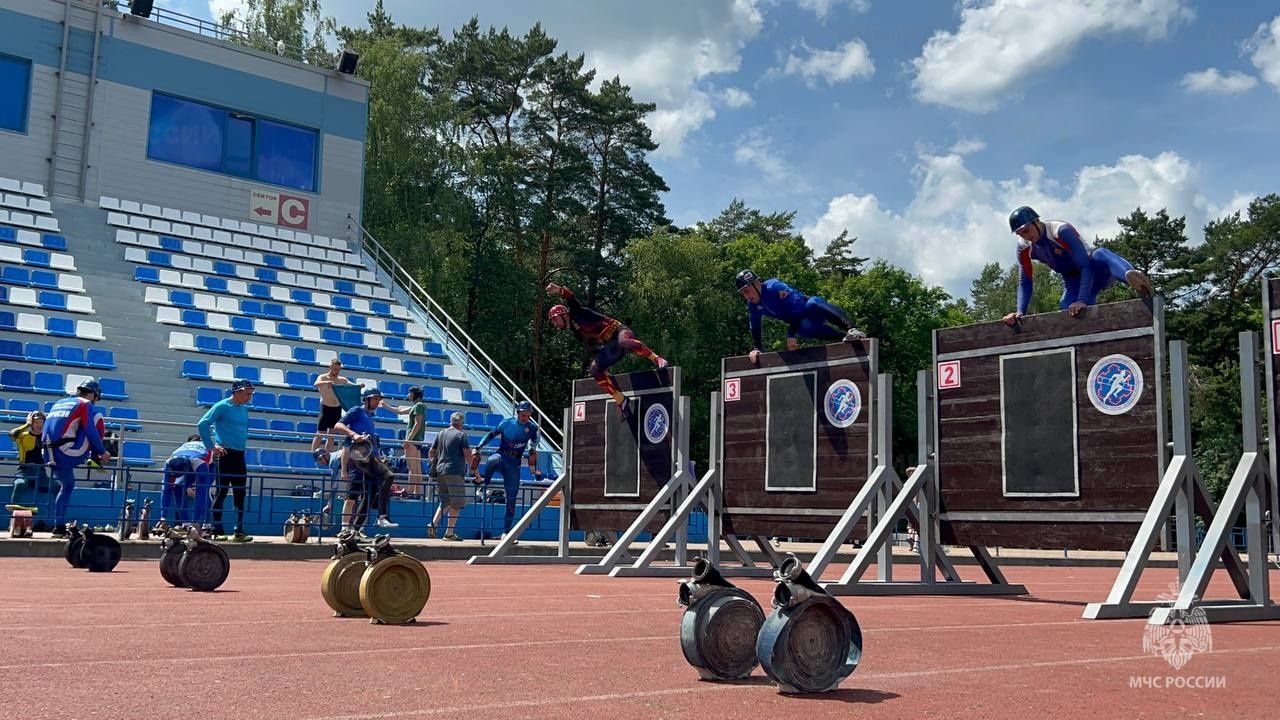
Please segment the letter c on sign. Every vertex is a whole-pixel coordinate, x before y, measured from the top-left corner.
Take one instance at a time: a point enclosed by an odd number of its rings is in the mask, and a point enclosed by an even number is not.
[[[305,225],[306,217],[306,205],[302,200],[295,198],[282,198],[280,206],[280,217],[284,224],[295,226],[301,226]]]

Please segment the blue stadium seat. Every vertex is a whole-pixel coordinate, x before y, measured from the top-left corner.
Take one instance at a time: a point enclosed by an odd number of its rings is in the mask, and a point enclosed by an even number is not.
[[[343,344],[353,347],[364,348],[365,344],[363,333],[351,331],[344,331],[342,334]]]
[[[463,401],[472,404],[485,405],[482,394],[478,390],[470,389],[464,389],[462,392]]]
[[[116,424],[125,430],[138,431],[142,430],[142,425],[136,421],[139,419],[139,413],[136,408],[116,407],[109,408],[108,417],[120,421]],[[135,422],[127,422],[131,420]]]
[[[101,349],[91,348],[87,350],[87,364],[91,367],[99,369],[114,369],[116,365],[113,351]]]
[[[53,310],[66,310],[66,298],[64,294],[52,291],[42,291],[38,293],[37,302],[42,309]]]
[[[0,458],[13,459],[17,457],[16,447],[13,441],[7,433],[0,434]]]
[[[47,249],[57,251],[66,251],[68,247],[67,242],[65,237],[61,235],[49,234],[42,234],[41,242],[42,246]]]
[[[336,355],[345,368],[356,369],[360,368],[360,358],[358,354],[351,352],[340,352]]]
[[[221,352],[227,355],[243,357],[247,355],[245,347],[245,342],[241,340],[229,338],[224,338],[221,343]]]
[[[37,401],[24,399],[12,398],[9,402],[9,410],[18,412],[25,416],[31,412],[40,409],[40,403]]]
[[[265,439],[270,437],[269,427],[266,419],[252,416],[248,420],[248,436],[254,438]]]
[[[217,337],[204,335],[195,335],[195,345],[198,351],[206,353],[221,354],[220,344]]]
[[[250,295],[254,297],[265,299],[270,299],[270,288],[268,285],[257,283],[250,283],[247,288]]]
[[[351,299],[347,297],[336,295],[331,296],[331,302],[334,308],[350,312],[353,309]]]
[[[317,432],[318,425],[314,422],[302,421],[298,421],[296,425],[296,432],[313,435]]]
[[[361,355],[361,368],[371,372],[382,372],[382,359],[380,356],[372,355]]]
[[[370,304],[371,309],[374,314],[384,317],[390,317],[392,313],[390,304],[382,301],[371,301]]]
[[[335,280],[335,288],[337,292],[347,295],[355,295],[355,287],[353,282],[346,280],[339,280]]]
[[[322,472],[323,470],[315,467],[315,461],[309,452],[301,451],[294,451],[289,454],[291,468],[296,472]]]
[[[23,250],[23,260],[25,264],[30,265],[44,267],[50,267],[51,254],[42,250],[27,248]]]
[[[151,445],[147,442],[134,440],[127,440],[122,443],[122,448],[123,462],[127,465],[151,465],[153,461]]]
[[[308,395],[303,398],[303,406],[307,415],[318,415],[320,411],[320,398],[316,395]]]
[[[277,397],[278,408],[280,412],[299,415],[306,414],[302,402],[301,396],[286,394],[282,393]]]
[[[424,399],[428,401],[441,402],[443,401],[443,396],[441,388],[438,386],[425,384],[422,386],[424,394]]]
[[[26,344],[26,360],[30,362],[44,364],[55,364],[55,352],[52,345],[43,343],[30,342]]]
[[[256,334],[253,325],[253,319],[246,316],[236,315],[230,317],[230,326],[234,332],[246,334]]]
[[[224,293],[222,294],[228,293],[228,283],[224,278],[214,277],[206,277],[204,281],[205,288],[213,292]]]
[[[194,309],[194,295],[190,292],[178,290],[171,290],[169,293],[169,300],[170,304],[181,308]]]
[[[159,277],[157,268],[140,266],[135,268],[134,275],[134,279],[137,281],[151,283],[159,283]]]
[[[213,263],[214,271],[217,275],[225,277],[236,277],[236,268],[233,263],[224,261],[216,261]],[[210,286],[208,280],[214,279],[209,277],[206,281],[206,287]],[[223,285],[223,291],[225,291],[225,280],[220,280]]]
[[[261,466],[276,469],[289,468],[287,453],[282,450],[272,450],[264,449],[260,451],[259,460]]]
[[[385,380],[380,380],[378,383],[378,389],[386,398],[395,398],[402,397],[400,390],[400,384],[397,382]]]
[[[103,399],[124,400],[128,399],[124,380],[117,378],[98,378]]]
[[[305,310],[306,321],[310,324],[317,325],[323,327],[328,326],[328,317],[327,312],[321,309],[313,308],[309,308]]]
[[[282,322],[278,322],[276,328],[277,334],[282,338],[292,340],[301,340],[300,326],[294,323]]]
[[[295,428],[294,422],[289,420],[278,420],[274,419],[269,421],[269,428],[272,433],[277,434],[282,434],[281,439],[291,439],[288,434],[294,432]]]
[[[295,361],[304,364],[316,364],[316,353],[314,349],[299,346],[294,348],[293,353]]]
[[[175,253],[182,253],[182,242],[177,238],[166,236],[160,236],[160,244],[162,249]]]
[[[404,342],[402,338],[390,336],[384,336],[384,347],[389,351],[397,353],[404,353],[405,349]]]
[[[342,344],[342,334],[340,330],[333,328],[323,328],[321,331],[321,339],[326,344]]]
[[[7,330],[11,331],[16,329],[16,316],[14,312],[0,311],[0,330]]]
[[[235,371],[236,378],[249,380],[256,384],[260,384],[260,370],[257,366],[237,365]]]
[[[255,392],[253,395],[253,407],[262,410],[275,410],[278,408],[277,403],[277,394],[269,392]]]
[[[204,406],[211,406],[223,399],[223,393],[219,388],[207,387],[198,387],[196,393],[196,399],[197,405]]]
[[[423,362],[423,376],[435,379],[444,379],[444,370],[442,365],[435,363]]]
[[[172,264],[171,254],[165,252],[149,250],[146,255],[148,265],[168,267]]]
[[[396,335],[407,336],[407,322],[402,320],[389,319],[387,323],[388,332]]]
[[[40,270],[32,270],[30,277],[31,285],[38,288],[54,290],[58,289],[58,274],[52,271]]]
[[[395,430],[391,428],[379,427],[374,429],[374,433],[382,440],[384,444],[389,441],[393,441],[397,439]]]
[[[260,468],[261,466],[259,458],[259,450],[255,448],[247,448],[245,452],[245,458],[246,466],[250,468]]]
[[[255,300],[242,300],[240,304],[241,313],[246,316],[255,317],[262,315],[262,303]]]
[[[310,305],[314,305],[313,295],[311,291],[299,289],[292,289],[290,292],[291,299],[297,304]]]
[[[287,320],[283,305],[276,303],[263,303],[262,310],[264,316],[274,320]]]
[[[267,267],[277,269],[284,269],[285,265],[283,257],[271,254],[265,254],[263,260],[264,263]],[[277,282],[274,278],[269,281],[272,282]],[[259,277],[265,281],[265,278],[261,278],[261,273],[259,273]]]
[[[199,310],[194,310],[188,309],[181,312],[181,320],[183,325],[202,329],[207,328],[206,320],[206,316],[204,312]]]
[[[48,334],[61,337],[77,337],[75,321],[67,318],[49,317],[47,320],[47,325],[46,329]]]
[[[0,302],[8,302],[8,287],[0,284]]]
[[[35,372],[33,378],[33,388],[35,392],[61,395],[65,394],[64,382],[62,374],[58,373],[44,372]]]
[[[17,228],[0,226],[0,241],[12,242],[16,242],[17,236]]]
[[[350,314],[347,317],[347,325],[354,330],[364,331],[368,329],[366,318],[360,315]]]
[[[30,284],[30,272],[25,268],[14,266],[6,266],[0,273],[0,281],[11,285],[26,286]]]
[[[290,370],[284,372],[284,380],[287,385],[293,388],[300,389],[312,389],[314,381],[309,380],[308,374],[302,371]]]
[[[474,429],[481,429],[486,427],[485,417],[484,413],[473,411],[466,411],[464,414],[464,424],[467,428]]]
[[[22,342],[5,340],[0,340],[0,358],[15,360],[25,360],[25,350]],[[7,383],[0,381],[0,385],[7,387]],[[29,378],[26,384],[29,385]]]
[[[257,267],[255,270],[255,275],[257,279],[265,283],[270,283],[274,284],[278,282],[277,270],[261,267]]]
[[[395,413],[384,407],[378,407],[374,414],[375,419],[378,420],[392,422],[396,422],[399,420],[399,416]]]
[[[445,354],[443,348],[439,343],[432,342],[428,342],[424,344],[425,352],[430,355],[437,356],[444,356]]]
[[[184,359],[181,368],[181,375],[186,378],[193,379],[209,379],[209,368],[207,362],[193,359]]]
[[[428,408],[425,417],[427,424],[440,427],[448,426],[448,420],[443,410],[436,408]]]

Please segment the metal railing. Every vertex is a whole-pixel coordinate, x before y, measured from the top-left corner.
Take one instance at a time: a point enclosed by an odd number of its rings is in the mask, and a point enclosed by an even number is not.
[[[431,320],[446,332],[445,345],[458,348],[465,356],[469,367],[479,370],[488,379],[488,391],[499,393],[503,399],[512,405],[519,400],[527,400],[534,406],[534,415],[542,435],[555,452],[561,452],[563,441],[559,417],[548,414],[503,370],[446,310],[435,301],[418,282],[352,215],[348,214],[349,223],[361,233],[363,248],[376,265],[388,275],[393,283],[405,291]]]

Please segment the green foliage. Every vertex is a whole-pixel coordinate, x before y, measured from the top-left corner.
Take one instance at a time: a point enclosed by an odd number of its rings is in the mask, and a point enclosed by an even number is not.
[[[243,0],[243,6],[224,12],[218,19],[219,24],[239,30],[241,34],[229,36],[228,41],[244,44],[262,51],[324,67],[333,67],[334,55],[327,47],[326,37],[336,34],[336,23],[332,17],[323,15],[320,0]]]
[[[1016,264],[1004,269],[997,263],[988,263],[974,281],[971,290],[973,305],[972,313],[974,321],[981,322],[998,320],[1017,309],[1018,286],[1022,275]],[[1057,311],[1064,288],[1060,276],[1041,263],[1035,262],[1033,266],[1033,292],[1027,315]]]

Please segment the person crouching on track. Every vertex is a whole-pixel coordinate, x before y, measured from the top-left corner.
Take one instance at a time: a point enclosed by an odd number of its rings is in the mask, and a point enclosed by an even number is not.
[[[637,338],[631,329],[617,320],[581,304],[568,288],[551,283],[545,288],[548,294],[564,299],[564,303],[553,306],[548,313],[550,323],[558,329],[571,329],[581,342],[599,343],[600,347],[591,363],[589,373],[596,383],[614,399],[622,417],[626,419],[629,413],[629,401],[623,394],[607,370],[630,352],[650,360],[660,369],[667,367],[667,362]]]
[[[516,503],[520,487],[520,460],[528,448],[528,466],[533,477],[540,477],[542,473],[536,468],[537,454],[536,448],[539,428],[532,420],[533,405],[528,401],[520,401],[515,406],[517,417],[504,419],[497,427],[487,433],[476,446],[481,449],[496,436],[500,438],[499,448],[486,460],[484,470],[478,473],[480,457],[479,450],[471,456],[471,467],[477,483],[482,482],[487,485],[496,470],[503,474],[505,500],[504,525],[504,537],[513,525]]]
[[[1036,211],[1026,205],[1012,212],[1009,219],[1011,231],[1018,236],[1016,258],[1020,273],[1016,311],[1004,316],[1003,322],[1013,326],[1028,310],[1033,290],[1033,259],[1044,263],[1060,275],[1064,284],[1064,292],[1060,300],[1060,308],[1074,318],[1085,308],[1096,303],[1098,294],[1111,285],[1117,283],[1130,286],[1141,296],[1150,297],[1153,292],[1149,279],[1122,257],[1107,248],[1087,248],[1074,226],[1062,221],[1042,221]]]
[[[787,322],[787,350],[798,349],[798,337],[834,342],[859,340],[867,335],[853,326],[841,310],[821,297],[809,296],[774,278],[762,280],[751,269],[743,269],[734,279],[739,293],[746,301],[749,314],[749,326],[753,345],[748,357],[753,363],[757,362],[762,348],[762,320],[765,315]]]
[[[387,513],[391,477],[388,470],[382,478],[369,470],[379,464],[380,438],[375,434],[376,426],[373,414],[383,402],[383,394],[376,388],[367,388],[361,395],[361,406],[350,409],[334,427],[336,432],[347,437],[341,460],[340,480],[349,483],[346,499],[343,506],[343,521],[345,527],[355,530],[355,511],[357,502],[363,496],[377,496],[380,515],[376,524],[381,528],[393,528],[399,525],[390,520]],[[350,448],[357,443],[370,443],[370,456],[368,461],[362,465],[353,461]]]
[[[100,413],[94,403],[101,401],[100,385],[96,380],[86,380],[77,387],[77,395],[57,401],[50,410],[43,429],[43,437],[47,459],[53,465],[53,474],[60,487],[54,503],[53,537],[66,537],[66,515],[75,486],[75,468],[92,459],[103,465],[109,464],[111,457],[103,442]]]
[[[212,462],[212,453],[200,439],[199,433],[187,437],[187,442],[175,449],[165,463],[164,474],[164,486],[161,499],[160,518],[156,525],[156,531],[163,531],[168,525],[168,518],[172,517],[178,523],[189,522],[202,529],[212,523],[211,513],[210,492],[213,483]],[[187,498],[193,500],[190,512],[185,510]]]

